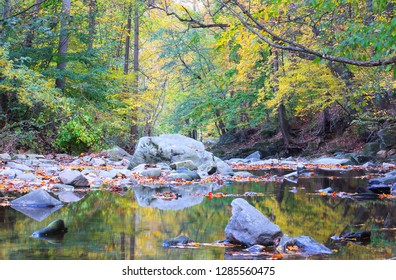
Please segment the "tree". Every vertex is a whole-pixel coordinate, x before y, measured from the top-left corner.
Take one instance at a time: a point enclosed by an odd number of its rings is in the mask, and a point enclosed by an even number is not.
[[[61,89],[63,91],[65,88],[65,72],[67,64],[67,59],[69,40],[69,36],[68,25],[70,16],[71,0],[62,0],[62,7],[60,15],[60,21],[61,25],[60,25],[58,53],[58,57],[57,68],[59,72],[55,83],[57,88]]]

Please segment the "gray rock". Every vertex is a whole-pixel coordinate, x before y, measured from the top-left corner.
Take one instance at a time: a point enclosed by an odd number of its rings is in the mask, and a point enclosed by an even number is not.
[[[47,226],[46,227],[34,232],[32,235],[33,237],[38,238],[54,235],[61,234],[63,234],[67,232],[67,228],[66,228],[63,220],[59,219],[56,220],[52,222]]]
[[[186,181],[192,181],[193,179],[192,177],[185,173],[173,173],[168,176],[169,179],[182,179]]]
[[[387,151],[385,150],[381,150],[377,152],[376,155],[377,157],[383,159],[387,157]]]
[[[1,153],[0,156],[0,160],[6,161],[11,160],[11,156],[7,153]]]
[[[214,157],[216,166],[217,166],[217,172],[221,174],[233,176],[234,172],[230,166],[218,157]]]
[[[247,171],[237,171],[239,172],[234,172],[234,175],[232,176],[245,178],[254,177],[258,177],[256,176],[251,173]]]
[[[106,164],[106,163],[103,159],[99,158],[92,158],[90,162],[93,166],[105,166]]]
[[[12,157],[13,160],[26,160],[27,158],[28,157],[24,154],[14,154]]]
[[[33,191],[19,198],[14,200],[11,202],[11,206],[30,207],[40,208],[51,207],[59,205],[63,205],[62,204],[61,202],[50,195],[44,190],[43,189],[40,189]]]
[[[58,194],[58,198],[62,201],[68,203],[72,202],[76,202],[82,199],[85,195],[86,194],[82,192],[64,191],[59,193]]]
[[[396,184],[395,182],[391,188],[391,194],[392,196],[396,196]]]
[[[99,175],[97,176],[104,178],[108,178],[112,179],[116,177],[119,173],[118,171],[120,170],[113,169],[112,170],[106,171],[100,171]]]
[[[163,243],[163,247],[168,248],[168,247],[177,246],[185,245],[194,241],[189,238],[190,237],[184,236],[179,236],[175,238],[166,239]]]
[[[259,151],[255,151],[255,152],[247,156],[245,159],[251,160],[252,159],[256,159],[260,160],[261,156]]]
[[[321,164],[338,165],[346,165],[350,164],[350,159],[334,158],[325,157],[317,159],[311,162],[314,164]]]
[[[281,239],[281,240],[278,247],[277,247],[279,251],[283,253],[287,252],[287,247],[292,246],[297,246],[301,251],[302,249],[302,255],[308,256],[306,255],[325,254],[332,254],[333,252],[328,248],[322,244],[321,244],[317,242],[312,238],[308,236],[292,237],[290,237],[286,235],[284,235]]]
[[[278,225],[274,224],[260,212],[252,206],[245,200],[240,198],[238,198],[232,201],[232,216],[225,229],[226,239],[232,243],[243,244],[249,246],[258,244],[264,246],[277,245],[280,239],[283,234]]]
[[[380,149],[380,142],[378,141],[374,142],[370,142],[364,145],[363,148],[363,154],[369,156],[375,156],[376,154]]]
[[[332,193],[335,191],[330,187],[323,189],[319,189],[318,192],[321,193]]]
[[[45,156],[44,155],[34,154],[26,154],[26,157],[30,159],[45,159]]]
[[[28,181],[36,181],[37,179],[35,175],[31,173],[24,173],[17,175],[17,177],[16,178],[21,180]]]
[[[22,171],[34,171],[34,169],[27,166],[23,164],[19,164],[14,162],[8,162],[7,165],[7,167],[9,167],[13,169],[16,169]]]
[[[377,135],[378,135],[381,141],[381,148],[387,148],[391,147],[396,146],[396,136],[395,138],[396,132],[396,126],[391,126],[387,127],[378,131]]]
[[[193,180],[200,180],[201,178],[197,172],[189,170],[190,169],[184,168],[180,168],[176,170],[176,173],[181,173],[186,174]]]
[[[67,185],[71,185],[77,187],[89,187],[89,183],[88,181],[79,171],[75,170],[63,170],[59,175],[60,182]]]
[[[140,164],[146,163],[151,164],[162,162],[169,164],[172,163],[184,161],[191,161],[193,165],[198,167],[200,176],[211,175],[209,174],[204,174],[208,172],[213,172],[212,174],[218,170],[217,167],[221,160],[216,161],[212,153],[206,151],[204,145],[200,142],[190,138],[177,134],[167,134],[154,137],[144,137],[140,139],[136,147],[136,150],[128,167],[129,170]]]
[[[140,174],[140,175],[144,176],[153,177],[157,177],[161,176],[161,169],[159,168],[148,168],[146,169],[141,171]]]
[[[111,149],[105,151],[110,159],[114,161],[119,161],[124,159],[125,158],[129,159],[130,158],[133,156],[128,153],[128,152],[123,149],[119,147],[115,147]]]
[[[181,168],[186,168],[190,170],[197,170],[198,168],[191,160],[187,160],[185,161],[175,162],[170,164],[170,167],[175,170]]]

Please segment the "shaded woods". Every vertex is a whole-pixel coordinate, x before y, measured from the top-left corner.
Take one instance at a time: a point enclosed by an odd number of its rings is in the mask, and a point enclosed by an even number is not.
[[[359,150],[367,142],[375,142],[378,138],[377,132],[392,125],[395,119],[395,62],[396,34],[395,1],[323,1],[193,0],[177,1],[103,0],[0,0],[0,151],[13,152],[21,151],[77,153],[102,149],[107,146],[117,145],[132,151],[137,140],[141,136],[168,133],[180,133],[197,139],[219,141],[223,144],[253,146],[256,142],[275,147],[269,154],[311,153]],[[219,156],[226,152],[218,149]]]

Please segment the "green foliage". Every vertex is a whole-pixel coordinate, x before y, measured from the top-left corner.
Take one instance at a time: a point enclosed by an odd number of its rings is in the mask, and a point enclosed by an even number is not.
[[[63,151],[71,153],[71,152],[78,153],[90,150],[97,150],[103,147],[101,141],[102,130],[101,127],[93,127],[92,118],[89,116],[84,115],[82,116],[77,116],[66,122],[62,122],[57,134],[56,145]]]

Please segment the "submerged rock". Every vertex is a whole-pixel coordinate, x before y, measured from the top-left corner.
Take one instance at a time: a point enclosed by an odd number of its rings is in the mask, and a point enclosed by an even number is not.
[[[251,205],[246,200],[239,198],[232,201],[232,216],[225,229],[226,238],[232,243],[242,244],[248,246],[258,244],[266,246],[277,245],[280,239],[283,234],[278,225],[274,224],[258,210]]]
[[[163,247],[168,248],[168,247],[177,246],[185,245],[194,241],[189,238],[190,237],[184,236],[179,236],[175,238],[166,239],[163,243]]]
[[[288,247],[292,247],[296,246],[302,255],[328,254],[332,254],[333,253],[330,249],[314,240],[312,237],[306,236],[294,237],[290,237],[286,235],[284,235],[280,241],[279,245],[277,248],[280,252],[287,253],[288,251]]]
[[[49,225],[39,230],[34,232],[32,235],[33,237],[38,238],[50,236],[57,235],[65,234],[67,232],[67,228],[66,228],[63,220],[59,219],[57,219],[49,224]]]

